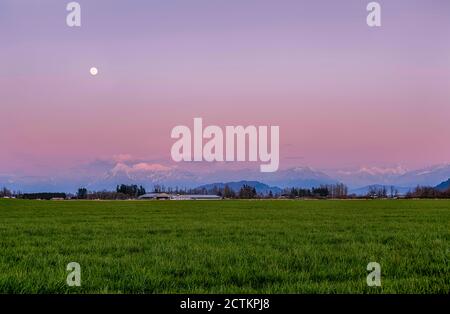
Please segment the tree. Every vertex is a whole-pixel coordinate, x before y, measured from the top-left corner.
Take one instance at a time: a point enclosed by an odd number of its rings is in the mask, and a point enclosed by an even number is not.
[[[79,188],[77,194],[77,198],[80,199],[87,199],[88,197],[88,192],[86,188]]]
[[[381,197],[386,198],[387,196],[387,190],[385,186],[384,185],[381,191],[382,194]]]
[[[252,199],[256,197],[257,195],[256,190],[255,188],[248,185],[244,184],[241,188],[239,192],[239,198],[244,199]]]
[[[367,195],[367,197],[376,198],[386,198],[388,194],[385,186],[380,187],[378,186],[370,186]]]
[[[321,187],[325,187],[328,191],[329,192],[328,195],[329,196],[332,198],[346,198],[348,194],[348,190],[347,186],[342,183],[337,183],[339,184],[334,184],[323,186]]]
[[[143,186],[139,186],[139,187],[137,195],[138,197],[142,195],[146,194],[146,191],[144,187]]]
[[[446,198],[450,197],[450,189],[446,191],[441,191],[435,188],[431,187],[429,187],[417,186],[412,192],[408,192],[406,196],[408,198]]]
[[[11,197],[12,195],[11,191],[5,187],[3,187],[1,191],[0,189],[0,197]]]
[[[37,199],[52,200],[50,199],[57,198],[66,199],[67,196],[66,193],[60,193],[54,192],[56,193],[50,192],[44,192],[42,193],[25,193],[20,196],[23,199],[28,199],[32,200]]]
[[[317,197],[328,197],[329,193],[329,191],[327,187],[325,186],[321,186],[318,188],[313,188],[312,190],[312,194]]]
[[[135,185],[129,185],[121,184],[119,187],[119,184],[116,188],[116,192],[124,195],[130,198],[136,198],[147,193],[144,187]]]
[[[394,186],[391,185],[390,188],[390,198],[394,198],[395,196],[396,195]]]
[[[227,185],[225,185],[224,188],[223,193],[223,197],[226,198],[235,198],[236,195],[233,189],[232,189]]]

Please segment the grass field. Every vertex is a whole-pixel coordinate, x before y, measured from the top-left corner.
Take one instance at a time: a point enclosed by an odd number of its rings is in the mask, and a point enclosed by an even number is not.
[[[351,201],[38,201],[0,200],[0,293],[450,293],[450,201],[439,200]],[[69,287],[66,283],[66,265],[73,260],[81,265],[81,287]],[[366,283],[368,262],[381,263],[382,287],[368,287]]]

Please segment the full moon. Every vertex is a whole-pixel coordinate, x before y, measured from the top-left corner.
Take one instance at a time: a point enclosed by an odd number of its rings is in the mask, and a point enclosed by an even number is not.
[[[91,67],[90,69],[90,73],[92,76],[96,76],[98,73],[98,69],[95,67]]]

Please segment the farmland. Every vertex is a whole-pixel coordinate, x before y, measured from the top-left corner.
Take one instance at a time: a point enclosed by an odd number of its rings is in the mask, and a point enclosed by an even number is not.
[[[48,201],[0,200],[0,293],[450,293],[450,200],[401,200],[303,201],[299,200],[229,201]],[[81,287],[69,287],[66,283],[66,266],[70,261],[81,264]],[[382,287],[368,287],[366,282],[368,262],[378,262],[381,266]]]

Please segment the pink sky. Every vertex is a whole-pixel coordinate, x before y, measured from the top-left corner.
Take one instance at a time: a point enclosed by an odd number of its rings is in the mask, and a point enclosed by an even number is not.
[[[450,161],[450,5],[448,1],[382,1],[382,27],[374,29],[367,27],[365,6],[369,1],[227,1],[111,1],[82,1],[82,28],[76,29],[65,26],[65,6],[59,1],[36,2],[8,0],[0,3],[0,172],[11,173],[18,171],[38,173],[120,154],[127,154],[149,160],[170,160],[171,130],[176,125],[192,125],[194,117],[202,117],[205,125],[279,125],[281,167],[301,164],[321,168],[398,165],[414,168]],[[88,73],[91,66],[99,67],[99,75],[93,77]]]

